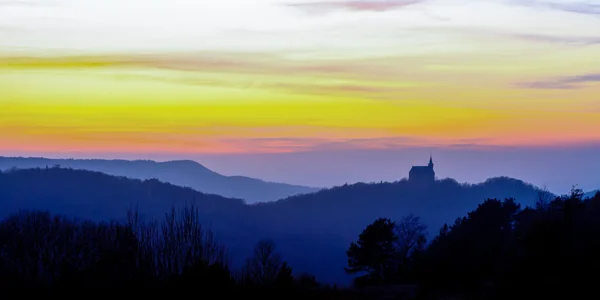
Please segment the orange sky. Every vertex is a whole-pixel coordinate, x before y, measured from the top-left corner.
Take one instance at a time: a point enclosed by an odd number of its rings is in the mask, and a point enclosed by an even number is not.
[[[315,14],[305,6],[275,6],[276,2],[260,1],[243,9],[272,16],[278,23],[243,15],[235,9],[244,3],[228,0],[205,9],[214,12],[203,19],[184,13],[194,5],[190,0],[170,4],[156,0],[137,21],[115,18],[132,14],[125,4],[134,4],[136,0],[98,2],[61,0],[43,13],[55,18],[41,19],[35,5],[23,6],[7,3],[0,14],[0,153],[122,152],[139,153],[248,153],[314,151],[329,149],[388,149],[419,146],[450,147],[457,145],[490,146],[572,145],[600,142],[600,41],[589,27],[600,26],[600,21],[584,11],[575,12],[562,2],[542,11],[532,6],[512,6],[496,0],[473,6],[490,13],[485,20],[470,12],[474,7],[457,8],[436,0],[412,5],[380,5],[366,0],[364,5],[345,6],[342,2],[328,6],[328,10]],[[171,22],[157,18],[170,14],[173,8]]]

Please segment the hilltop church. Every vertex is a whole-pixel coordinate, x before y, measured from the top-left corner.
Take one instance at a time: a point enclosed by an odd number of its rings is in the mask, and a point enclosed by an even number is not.
[[[431,183],[435,181],[435,173],[433,168],[434,166],[431,155],[429,162],[427,166],[413,166],[409,173],[409,182],[427,183]]]

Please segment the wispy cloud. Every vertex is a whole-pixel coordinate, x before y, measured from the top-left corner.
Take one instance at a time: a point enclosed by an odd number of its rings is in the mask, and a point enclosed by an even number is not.
[[[231,80],[189,76],[165,76],[133,74],[112,75],[119,80],[149,80],[177,84],[244,89],[251,89],[255,88],[282,91],[293,94],[310,95],[344,95],[358,97],[366,99],[377,99],[381,100],[397,98],[399,94],[415,86],[422,86],[424,83],[407,83],[403,85],[389,86],[369,82],[363,83],[345,83],[341,84],[323,83],[301,83],[285,81],[262,81],[254,79],[240,80]]]
[[[222,140],[223,143],[231,144],[233,146],[244,148],[252,148],[253,151],[258,153],[289,152],[335,151],[344,150],[367,149],[375,150],[376,149],[395,149],[407,147],[414,147],[427,144],[427,139],[411,136],[398,136],[394,137],[368,138],[337,139],[326,138],[256,138],[244,139]]]
[[[49,0],[42,1],[36,0],[0,0],[0,6],[22,6],[33,7],[56,6],[59,4],[55,1]]]
[[[352,1],[326,1],[303,3],[294,3],[289,5],[308,12],[328,12],[341,10],[354,11],[379,11],[377,12],[393,10],[408,6],[425,1],[425,0],[356,0]]]
[[[297,94],[316,95],[348,95],[357,96],[366,99],[392,99],[402,92],[405,92],[410,86],[399,87],[395,86],[387,86],[363,84],[306,84],[284,83],[275,83],[267,86],[269,88],[274,89],[278,89]]]
[[[86,76],[99,77],[105,79],[139,81],[152,81],[165,83],[238,89],[254,89],[279,91],[287,94],[324,96],[328,95],[358,97],[365,99],[387,100],[397,99],[400,94],[412,88],[432,85],[431,78],[418,77],[412,68],[411,74],[383,59],[363,60],[358,59],[335,60],[301,59],[290,60],[275,55],[235,54],[223,54],[208,53],[197,55],[143,56],[78,56],[56,57],[16,57],[0,58],[0,68],[23,70],[32,69],[46,69],[58,71],[88,69],[111,69],[117,72],[107,72],[90,73]],[[137,70],[149,70],[158,72],[137,72]],[[406,79],[399,82],[399,76]]]
[[[575,13],[582,14],[596,15],[600,15],[600,3],[594,3],[594,1],[573,1],[541,0],[514,0],[510,2],[513,3],[528,6],[553,9],[558,10]]]
[[[155,55],[69,56],[47,57],[0,57],[0,68],[29,69],[79,69],[102,68],[143,68],[176,71],[185,71],[203,73],[224,73],[280,76],[284,75],[305,76],[317,77],[322,76],[339,79],[365,79],[382,80],[391,79],[403,74],[414,74],[414,70],[407,71],[399,67],[390,65],[390,60],[381,58],[365,59],[334,59],[330,60],[316,59],[289,59],[276,55],[264,53],[211,53],[207,52],[191,55],[187,54]],[[418,65],[418,62],[406,62],[403,66],[412,65]]]
[[[587,74],[575,76],[562,77],[548,80],[544,81],[539,81],[519,83],[518,82],[517,86],[525,88],[540,89],[574,89],[580,87],[581,84],[597,82],[600,82],[600,73],[593,74]]]
[[[510,36],[520,39],[529,41],[538,42],[558,44],[570,46],[587,46],[600,44],[600,36],[584,36],[580,37],[574,36],[547,35],[536,34],[510,34]]]

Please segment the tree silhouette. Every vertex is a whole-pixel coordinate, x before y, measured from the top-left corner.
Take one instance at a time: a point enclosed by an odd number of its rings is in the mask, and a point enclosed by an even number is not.
[[[261,285],[266,285],[275,283],[280,275],[281,272],[287,272],[288,266],[282,260],[280,255],[276,251],[276,245],[271,239],[263,239],[258,242],[255,247],[253,256],[247,260],[246,267],[246,277],[251,283]]]
[[[319,287],[319,284],[314,275],[306,273],[303,273],[298,276],[297,281],[297,282],[300,287],[309,288],[315,288]]]
[[[535,208],[538,210],[544,210],[548,209],[549,204],[553,198],[552,194],[548,191],[546,187],[544,186],[541,190],[537,191],[535,201]]]
[[[412,214],[409,214],[396,223],[395,233],[398,238],[396,242],[398,270],[403,275],[410,267],[411,262],[410,261],[414,254],[424,250],[427,241],[426,236],[426,227],[420,220],[420,218]]]
[[[279,268],[279,270],[275,279],[275,282],[276,286],[281,287],[290,287],[294,284],[294,280],[292,268],[286,263],[288,262],[283,262]]]
[[[377,282],[385,282],[393,276],[394,272],[394,260],[396,257],[395,244],[398,239],[395,233],[396,224],[389,219],[385,218],[379,218],[371,224],[370,223],[359,236],[358,242],[352,242],[347,252],[348,260],[348,267],[344,269],[351,274],[362,273],[366,272],[367,279]]]

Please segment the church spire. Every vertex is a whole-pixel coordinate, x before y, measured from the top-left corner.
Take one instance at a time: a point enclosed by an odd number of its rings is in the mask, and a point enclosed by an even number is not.
[[[428,166],[432,168],[433,166],[432,156],[430,153],[430,158]]]

